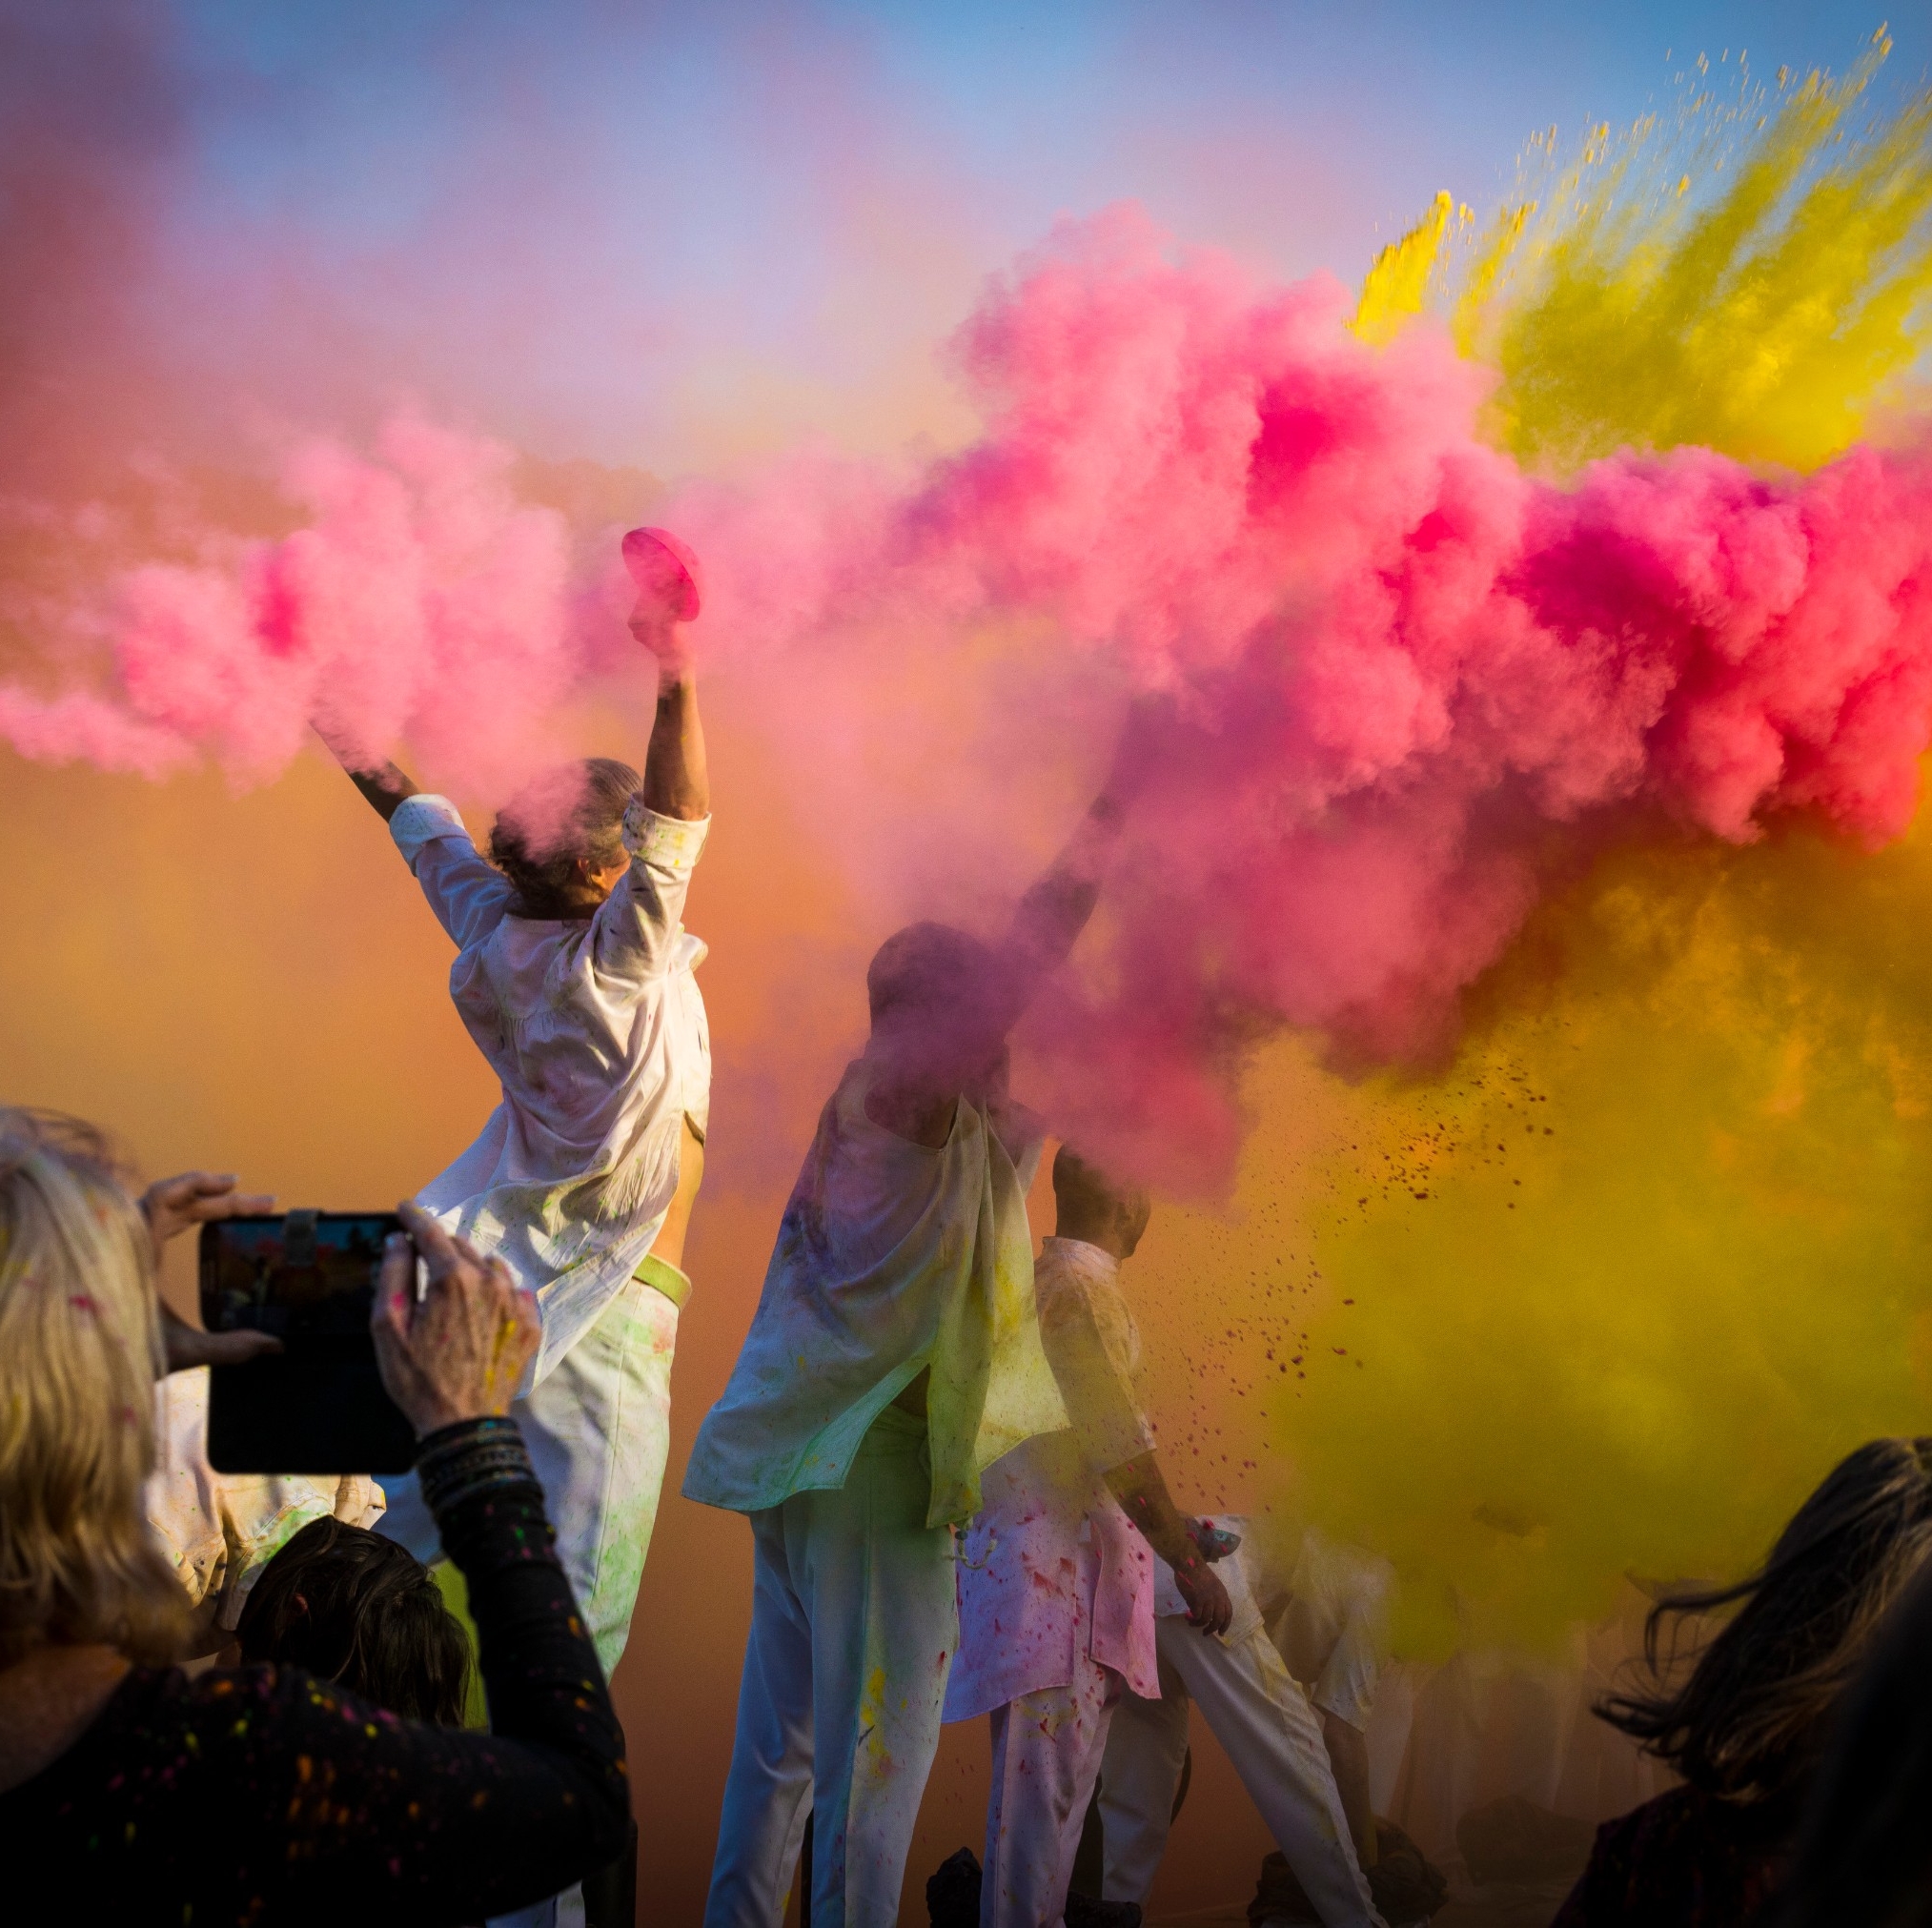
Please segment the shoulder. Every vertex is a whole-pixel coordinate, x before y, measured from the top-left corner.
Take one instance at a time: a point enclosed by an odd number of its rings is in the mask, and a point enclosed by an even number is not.
[[[231,1670],[212,1670],[192,1678],[177,1669],[159,1677],[140,1715],[143,1724],[156,1730],[194,1736],[189,1751],[203,1754],[236,1747],[254,1755],[274,1748],[280,1736],[294,1742],[321,1729],[336,1733],[349,1730],[368,1735],[403,1725],[388,1711],[370,1707],[303,1670],[267,1663]]]
[[[1044,1239],[1035,1268],[1036,1289],[1044,1302],[1052,1299],[1088,1306],[1100,1301],[1126,1303],[1117,1289],[1118,1265],[1105,1250],[1085,1242],[1052,1235]]]
[[[238,1754],[253,1754],[263,1735],[280,1724],[276,1707],[296,1703],[314,1683],[292,1672],[264,1667],[234,1671],[211,1671],[192,1677],[180,1668],[132,1670],[84,1735],[42,1776],[24,1785],[58,1812],[98,1798],[103,1789],[113,1790],[118,1805],[144,1810],[211,1775],[220,1778]]]
[[[433,793],[417,792],[403,800],[389,818],[389,832],[404,858],[414,866],[426,845],[442,841],[458,842],[474,856],[476,848],[458,808],[446,798]]]
[[[1708,1918],[1685,1911],[1695,1897],[1714,1901],[1734,1889],[1755,1893],[1750,1872],[1776,1853],[1776,1840],[1766,1840],[1759,1815],[1691,1786],[1675,1788],[1601,1825],[1578,1891],[1593,1902],[1647,1911],[1628,1918],[1692,1921]]]

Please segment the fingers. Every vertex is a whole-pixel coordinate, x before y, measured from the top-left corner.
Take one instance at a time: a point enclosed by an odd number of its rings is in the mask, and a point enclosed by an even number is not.
[[[226,1181],[229,1189],[214,1193],[204,1192],[183,1208],[194,1222],[205,1223],[269,1212],[275,1205],[275,1194],[241,1194],[233,1190],[234,1179]]]
[[[394,1233],[387,1238],[371,1316],[371,1326],[380,1341],[384,1330],[399,1341],[408,1334],[414,1299],[417,1248],[404,1233]]]
[[[271,1194],[239,1194],[235,1189],[237,1180],[234,1174],[191,1171],[158,1181],[145,1192],[140,1203],[157,1248],[195,1224],[268,1211],[275,1201]]]
[[[397,1213],[417,1253],[422,1258],[433,1281],[447,1275],[463,1257],[476,1258],[474,1248],[456,1239],[429,1213],[412,1202],[402,1202],[397,1208]]]

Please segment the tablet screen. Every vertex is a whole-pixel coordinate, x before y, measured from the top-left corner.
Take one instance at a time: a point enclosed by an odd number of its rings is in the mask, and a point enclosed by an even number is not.
[[[238,1217],[203,1226],[200,1248],[202,1322],[210,1330],[260,1329],[283,1340],[282,1353],[213,1370],[209,1410],[209,1458],[218,1472],[377,1473],[406,1471],[415,1461],[415,1433],[381,1386],[368,1323],[386,1239],[400,1227],[393,1213],[312,1212]]]

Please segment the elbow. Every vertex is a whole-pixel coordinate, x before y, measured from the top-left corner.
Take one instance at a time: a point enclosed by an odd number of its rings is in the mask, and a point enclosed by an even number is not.
[[[647,784],[643,799],[646,807],[657,816],[685,822],[702,822],[710,816],[710,799],[708,787],[700,787],[687,782],[667,786],[660,792]]]
[[[588,1873],[605,1867],[624,1852],[632,1837],[632,1810],[629,1783],[623,1760],[620,1759],[599,1776],[586,1807],[589,1850],[592,1857]]]

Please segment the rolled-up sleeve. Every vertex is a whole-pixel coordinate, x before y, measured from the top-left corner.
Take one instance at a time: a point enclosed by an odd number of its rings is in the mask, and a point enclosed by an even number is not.
[[[688,821],[659,815],[634,797],[622,822],[622,840],[632,858],[630,867],[596,916],[594,955],[600,973],[634,983],[664,975],[676,954],[689,882],[709,833],[710,818]]]
[[[460,950],[486,937],[507,912],[513,896],[506,880],[479,855],[456,805],[441,796],[420,792],[402,801],[389,821],[391,835],[417,881],[432,910]]]

